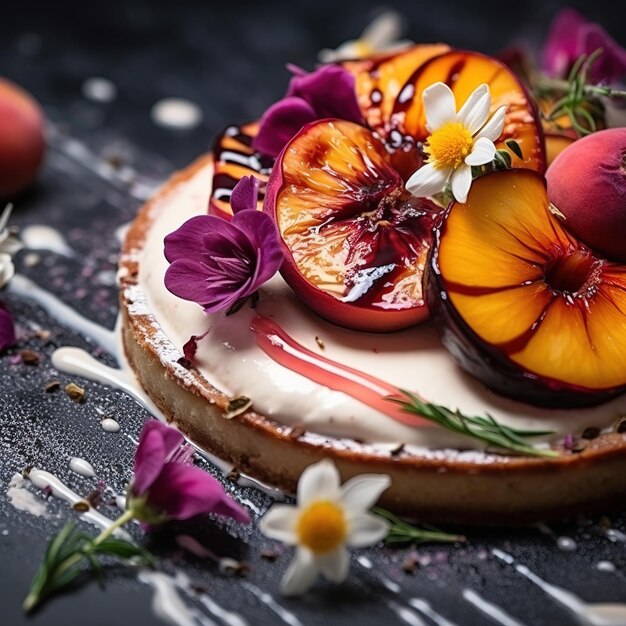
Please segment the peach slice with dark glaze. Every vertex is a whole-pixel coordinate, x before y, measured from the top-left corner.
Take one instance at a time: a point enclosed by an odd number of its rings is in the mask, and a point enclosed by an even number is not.
[[[543,131],[536,106],[517,76],[500,61],[479,53],[463,51],[452,51],[431,59],[419,67],[406,83],[398,95],[387,127],[386,134],[394,147],[409,136],[418,144],[427,140],[429,133],[426,127],[426,117],[421,95],[426,88],[436,82],[443,82],[451,88],[460,107],[479,84],[485,83],[489,86],[491,97],[491,114],[504,104],[507,108],[503,133],[496,145],[497,149],[506,149],[506,139],[516,140],[522,151],[522,159],[511,153],[513,167],[526,168],[543,173],[546,167]],[[398,149],[397,168],[404,173],[406,168],[403,162],[406,152]]]
[[[406,327],[423,321],[428,314],[422,291],[422,278],[433,235],[433,222],[440,209],[429,201],[415,198],[405,190],[403,180],[390,164],[390,157],[382,142],[369,130],[356,124],[339,120],[323,120],[306,126],[288,145],[277,161],[268,185],[265,207],[275,218],[286,255],[281,273],[300,298],[321,316],[340,325],[359,330],[388,331]]]
[[[626,390],[626,266],[610,262],[598,256],[564,229],[562,222],[551,210],[543,177],[527,170],[510,170],[487,175],[474,182],[466,204],[451,203],[439,228],[429,274],[429,303],[441,330],[444,343],[461,365],[495,391],[523,401],[546,406],[581,406],[597,404]]]

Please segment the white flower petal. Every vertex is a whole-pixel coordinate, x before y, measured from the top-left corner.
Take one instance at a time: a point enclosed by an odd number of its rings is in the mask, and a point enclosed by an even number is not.
[[[437,169],[432,162],[423,166],[414,173],[408,180],[406,184],[406,189],[413,195],[417,197],[426,197],[431,196],[442,191],[445,186],[452,171],[450,168]]]
[[[358,40],[350,40],[343,43],[336,49],[323,49],[319,51],[318,56],[319,61],[323,63],[333,63],[347,60],[351,60],[359,57],[360,44],[359,44]]]
[[[427,121],[426,127],[431,132],[436,130],[446,123],[457,121],[455,97],[450,88],[443,82],[438,82],[431,85],[423,91],[422,97]]]
[[[7,226],[13,207],[12,203],[8,203],[4,208],[0,216],[0,233],[1,235]]]
[[[487,83],[482,83],[471,93],[462,106],[458,113],[458,121],[465,125],[469,115],[478,104],[483,97],[491,95]]]
[[[472,178],[471,167],[468,165],[462,164],[453,172],[451,179],[451,187],[454,198],[460,203],[465,203],[472,183]]]
[[[316,500],[325,500],[336,501],[339,495],[340,479],[339,473],[334,463],[328,459],[325,459],[320,462],[309,466],[304,470],[299,480],[297,490],[297,499],[299,507],[305,507],[312,502]]]
[[[349,519],[349,523],[350,529],[346,544],[351,547],[364,547],[374,545],[386,537],[389,531],[390,522],[379,516],[367,513],[355,516]]]
[[[276,505],[275,503],[259,522],[259,528],[262,533],[268,537],[282,542],[288,544],[293,545],[297,543],[296,526],[299,513],[299,509],[295,507],[287,505]]]
[[[281,583],[281,592],[287,596],[301,595],[307,591],[315,581],[319,572],[319,568],[315,559],[311,552],[307,549],[299,548],[283,577]]]
[[[494,143],[489,139],[485,137],[480,137],[475,141],[471,152],[465,159],[465,163],[470,166],[480,166],[491,162],[494,158],[496,150]]]
[[[0,253],[0,288],[4,287],[11,280],[15,273],[15,268],[12,262],[11,256],[7,255],[9,254]]]
[[[369,510],[378,500],[380,496],[391,484],[391,480],[388,475],[378,474],[364,474],[354,477],[349,480],[342,486],[340,499],[349,514],[352,511],[356,512]]]
[[[385,11],[373,20],[363,31],[360,38],[365,41],[375,50],[379,50],[395,41],[401,36],[404,29],[404,25],[402,17],[396,11]]]
[[[348,576],[350,563],[349,555],[343,545],[336,550],[326,555],[316,557],[317,564],[325,578],[330,581],[338,584],[344,582]]]
[[[467,128],[469,132],[473,135],[482,128],[488,118],[491,106],[491,100],[488,85],[482,84],[470,95],[459,112],[458,117],[460,123]]]
[[[505,116],[507,107],[504,105],[497,109],[488,122],[480,130],[477,135],[478,139],[484,137],[495,142],[501,136],[504,126]]]

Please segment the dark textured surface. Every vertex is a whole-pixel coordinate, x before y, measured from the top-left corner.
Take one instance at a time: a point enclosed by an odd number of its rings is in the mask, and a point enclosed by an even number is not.
[[[17,261],[19,270],[94,321],[111,328],[117,312],[115,287],[110,284],[119,249],[113,231],[131,218],[141,202],[142,184],[153,185],[206,149],[215,133],[226,124],[254,118],[285,89],[287,60],[311,68],[318,49],[355,36],[377,10],[375,1],[288,3],[237,2],[157,5],[148,1],[90,5],[49,2],[36,7],[13,5],[0,20],[0,73],[22,84],[40,99],[51,122],[50,149],[38,186],[17,202],[15,224],[45,223],[62,231],[76,254],[72,259],[42,250],[34,267],[23,251]],[[247,579],[222,575],[214,564],[183,558],[170,532],[144,539],[160,558],[159,567],[171,572],[180,567],[224,608],[241,613],[249,624],[400,623],[399,609],[409,624],[437,624],[409,604],[412,598],[424,598],[441,615],[460,626],[494,623],[461,598],[463,588],[472,589],[527,625],[572,625],[574,617],[515,571],[493,557],[492,548],[505,550],[548,581],[568,588],[588,601],[626,601],[626,544],[609,540],[604,530],[607,521],[596,518],[581,524],[566,524],[548,529],[469,531],[467,546],[425,546],[418,549],[420,564],[412,575],[401,570],[409,549],[373,549],[362,552],[375,563],[371,571],[354,559],[349,583],[337,588],[322,584],[303,599],[281,600],[277,586],[290,558],[287,552],[271,563],[260,557],[261,549],[273,546],[255,530],[206,522],[185,529],[221,555],[247,560],[252,567]],[[84,479],[68,470],[69,457],[84,456],[95,466],[98,478],[119,494],[131,475],[134,439],[148,414],[122,393],[54,371],[49,358],[57,345],[78,345],[112,363],[95,344],[54,320],[35,304],[10,293],[6,297],[18,319],[22,336],[19,347],[0,358],[0,592],[2,625],[83,626],[160,623],[150,609],[151,591],[130,572],[111,572],[105,592],[92,582],[53,600],[28,621],[19,608],[49,538],[73,513],[66,503],[51,498],[46,519],[13,509],[5,495],[11,476],[31,464],[53,472],[84,496],[92,490],[97,479]],[[495,52],[521,37],[540,40],[559,2],[519,3],[514,20],[509,17],[514,7],[491,1],[480,3],[442,3],[397,5],[409,18],[409,35],[416,40],[446,40],[457,46]],[[166,95],[187,98],[202,105],[204,123],[192,132],[176,132],[158,127],[150,120],[150,106]],[[102,75],[118,86],[118,98],[110,104],[91,103],[80,94],[84,79]],[[88,400],[79,406],[61,392],[45,394],[43,385],[53,379],[85,385]],[[266,494],[226,482],[228,488],[263,512],[272,502]],[[585,12],[611,29],[620,28],[620,18],[609,12],[610,3],[593,3]],[[250,585],[270,595],[295,617],[281,619]],[[99,424],[101,410],[113,416],[123,427],[119,434],[105,433]],[[27,347],[43,355],[39,366],[24,365],[14,356]],[[572,537],[579,545],[575,551],[558,550],[556,536]],[[107,158],[134,168],[130,177],[119,167],[102,176]],[[611,560],[617,572],[597,571],[597,562]],[[37,327],[52,331],[47,341],[33,335]],[[624,517],[611,520],[617,529],[625,530]],[[104,504],[101,511],[114,517],[116,508]]]

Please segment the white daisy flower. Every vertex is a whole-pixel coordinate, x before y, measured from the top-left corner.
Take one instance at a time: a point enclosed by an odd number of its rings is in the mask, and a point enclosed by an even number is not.
[[[7,227],[8,222],[12,209],[12,205],[8,204],[0,216],[0,288],[4,287],[11,279],[15,272],[14,266],[12,260],[12,255],[20,249],[21,245],[17,240],[9,231]]]
[[[400,51],[413,43],[408,40],[401,40],[400,38],[404,30],[404,21],[401,15],[393,11],[386,11],[373,20],[364,30],[358,39],[346,41],[335,49],[322,49],[317,56],[322,63],[332,63],[369,57],[381,53]]]
[[[391,483],[389,475],[367,474],[354,477],[341,486],[339,472],[332,461],[324,460],[306,468],[299,479],[297,491],[297,506],[283,505],[274,505],[261,521],[259,527],[262,533],[271,538],[297,547],[296,554],[282,579],[281,588],[284,595],[298,595],[306,592],[312,585],[320,573],[331,582],[340,583],[347,578],[349,567],[349,556],[346,547],[363,547],[375,544],[387,536],[389,529],[388,521],[379,516],[369,513],[369,509],[376,503],[380,495]]]
[[[506,106],[499,107],[488,121],[491,105],[491,99],[488,84],[480,84],[469,97],[457,113],[454,94],[445,83],[437,82],[425,89],[422,95],[429,135],[424,150],[428,157],[428,162],[414,173],[406,183],[406,189],[416,197],[432,196],[444,190],[449,181],[453,196],[460,203],[466,202],[472,181],[471,167],[484,165],[493,161],[496,152],[495,141],[499,138],[503,131]]]

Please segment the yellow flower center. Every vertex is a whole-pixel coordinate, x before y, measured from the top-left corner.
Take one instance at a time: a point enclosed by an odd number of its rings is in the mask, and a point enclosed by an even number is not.
[[[357,58],[362,58],[367,57],[373,55],[375,51],[371,44],[365,40],[359,39],[354,42],[354,53]]]
[[[347,532],[347,524],[343,510],[333,502],[327,501],[316,501],[309,505],[300,515],[296,528],[299,543],[307,547],[315,554],[322,554],[332,551],[344,542]]]
[[[462,164],[465,158],[470,154],[473,144],[473,140],[469,131],[461,123],[455,122],[448,122],[443,125],[432,133],[428,138],[424,151],[429,155],[429,159],[438,169],[449,168],[455,168]]]

